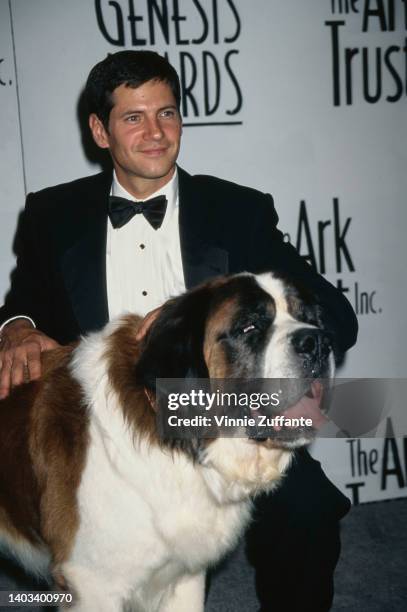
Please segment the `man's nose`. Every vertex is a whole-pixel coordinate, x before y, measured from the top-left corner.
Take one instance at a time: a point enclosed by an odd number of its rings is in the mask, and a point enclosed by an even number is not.
[[[157,140],[160,140],[163,136],[163,131],[159,119],[156,117],[150,117],[145,120],[145,128],[144,133],[146,138]]]

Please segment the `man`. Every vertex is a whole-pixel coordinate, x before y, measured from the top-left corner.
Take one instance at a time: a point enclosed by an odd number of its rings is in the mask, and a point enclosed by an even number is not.
[[[93,68],[88,79],[85,92],[89,107],[89,126],[97,146],[110,151],[114,173],[103,173],[29,195],[21,225],[17,264],[10,291],[0,312],[0,321],[4,321],[0,357],[0,397],[4,397],[11,387],[40,376],[40,352],[75,339],[80,334],[98,328],[124,309],[146,314],[160,305],[166,299],[215,275],[244,271],[282,270],[308,286],[324,304],[337,335],[338,346],[345,352],[356,340],[357,325],[353,311],[343,296],[308,266],[290,245],[286,244],[276,226],[278,219],[271,196],[212,177],[191,176],[176,166],[182,129],[180,110],[180,87],[177,74],[164,58],[149,51],[122,51],[109,56]],[[278,494],[273,497],[273,505],[267,497],[258,507],[258,531],[253,529],[249,546],[251,559],[257,570],[257,586],[263,610],[328,610],[332,599],[332,575],[339,554],[338,521],[348,510],[349,502],[324,476],[318,463],[302,452]],[[145,202],[136,206],[126,203],[123,199]],[[151,323],[155,314],[146,317],[145,330]]]

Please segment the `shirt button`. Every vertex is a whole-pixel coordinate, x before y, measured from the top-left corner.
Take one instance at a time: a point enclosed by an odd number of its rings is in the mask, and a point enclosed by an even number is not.
[[[142,295],[145,296],[147,296],[147,291],[142,291]]]
[[[144,249],[145,247],[145,245],[143,244],[138,245],[140,246],[140,249]]]

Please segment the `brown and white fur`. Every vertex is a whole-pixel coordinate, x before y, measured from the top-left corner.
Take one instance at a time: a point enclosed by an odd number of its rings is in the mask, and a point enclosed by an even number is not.
[[[299,349],[295,333],[323,328],[316,305],[291,285],[267,273],[257,277],[247,274],[216,279],[167,303],[144,341],[135,340],[141,318],[130,314],[109,324],[105,329],[81,340],[77,346],[61,348],[43,355],[43,378],[15,389],[9,398],[0,402],[0,545],[30,570],[41,575],[52,575],[56,585],[75,594],[74,612],[113,612],[125,609],[141,612],[198,612],[204,609],[204,571],[233,547],[250,519],[251,495],[275,488],[290,462],[292,449],[310,440],[303,432],[292,432],[290,439],[259,441],[242,438],[219,438],[179,444],[162,440],[158,435],[154,405],[154,380],[159,377],[209,376],[219,378],[302,377],[311,375],[303,364],[312,363],[312,376],[326,376],[332,361],[332,347],[324,335],[313,336],[313,356]]]

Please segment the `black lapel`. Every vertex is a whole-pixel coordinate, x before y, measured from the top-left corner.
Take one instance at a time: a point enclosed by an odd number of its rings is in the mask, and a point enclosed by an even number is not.
[[[181,250],[185,283],[187,290],[204,281],[216,276],[228,273],[229,269],[228,255],[227,251],[214,244],[212,240],[214,234],[213,229],[205,220],[205,208],[208,204],[209,195],[194,187],[193,177],[178,167],[179,185],[179,225]]]
[[[97,175],[90,189],[84,192],[79,205],[83,207],[81,221],[78,225],[73,243],[64,253],[61,260],[61,267],[66,288],[70,298],[72,307],[82,333],[100,329],[108,322],[108,310],[106,280],[106,247],[107,225],[107,199],[110,192],[112,178],[111,174],[107,174]]]

